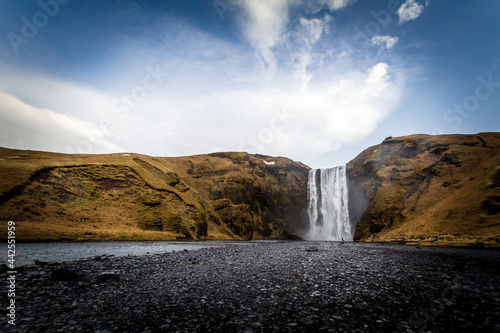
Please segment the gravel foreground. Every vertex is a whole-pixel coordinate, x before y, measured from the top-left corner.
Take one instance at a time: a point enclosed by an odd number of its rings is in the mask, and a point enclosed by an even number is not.
[[[41,263],[31,266],[18,267],[16,278],[16,299],[15,327],[7,323],[7,307],[2,305],[0,331],[11,332],[273,332],[500,332],[500,251],[484,250],[432,248],[399,245],[313,242],[264,242],[245,246],[234,246],[133,257],[99,257],[68,263]],[[0,276],[4,282],[8,276],[4,267]]]

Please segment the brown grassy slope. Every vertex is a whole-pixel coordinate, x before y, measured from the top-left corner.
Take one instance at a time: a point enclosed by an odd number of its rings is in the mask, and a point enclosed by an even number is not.
[[[347,168],[350,190],[351,211],[364,211],[361,216],[353,214],[359,222],[356,228],[355,241],[395,241],[418,244],[463,245],[477,243],[493,246],[500,246],[500,133],[482,133],[475,135],[445,135],[439,136],[415,135],[386,140],[381,144],[368,148],[349,163]]]
[[[285,236],[284,230],[293,230],[286,221],[291,220],[294,226],[300,226],[299,216],[305,208],[305,187],[307,167],[287,159],[237,153],[224,153],[175,158],[161,158],[135,154],[75,155],[16,150],[0,148],[0,220],[2,224],[1,238],[5,238],[6,222],[11,219],[17,223],[17,239],[22,241],[71,239],[75,240],[129,240],[214,239],[250,239],[254,237]],[[275,165],[266,165],[263,161],[274,161]]]

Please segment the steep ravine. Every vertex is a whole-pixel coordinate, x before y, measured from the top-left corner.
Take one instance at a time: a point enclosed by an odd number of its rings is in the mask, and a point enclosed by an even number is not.
[[[380,144],[366,149],[347,165],[347,174],[349,182],[349,197],[351,220],[356,225],[355,241],[376,242],[395,242],[432,245],[457,245],[500,246],[500,133],[481,133],[476,135],[445,135],[439,136],[417,135],[387,139]]]

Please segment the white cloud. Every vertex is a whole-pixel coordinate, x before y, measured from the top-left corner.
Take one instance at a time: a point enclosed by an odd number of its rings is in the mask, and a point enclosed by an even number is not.
[[[290,0],[284,0],[269,1],[265,0],[245,0],[242,4],[245,11],[248,17],[244,29],[245,34],[251,44],[257,51],[262,58],[266,66],[271,70],[276,69],[276,61],[273,53],[272,48],[279,44],[283,41],[286,25],[289,20],[289,10]]]
[[[105,130],[103,131],[97,126],[87,122],[55,112],[49,109],[33,107],[8,94],[0,92],[0,128],[2,134],[0,144],[2,146],[24,149],[46,150],[60,152],[84,152],[93,153],[114,152],[123,151],[122,148],[104,138]]]
[[[395,46],[399,39],[398,37],[393,37],[388,35],[384,36],[378,35],[373,37],[372,36],[371,43],[373,45],[379,46],[385,49],[390,49]]]
[[[332,20],[332,16],[326,15],[322,20],[318,19],[310,19],[310,20],[303,18],[299,18],[300,26],[297,30],[298,34],[297,34],[296,38],[299,42],[302,41],[302,43],[308,46],[312,46],[319,41],[324,31],[328,32],[328,25]]]
[[[0,67],[3,75],[0,78],[0,90],[13,96],[31,106],[39,108],[45,108],[70,117],[77,117],[85,121],[90,122],[99,120],[106,112],[110,111],[110,107],[111,101],[108,96],[94,89],[68,81],[58,80],[44,76],[40,73],[28,73],[21,70],[13,72],[6,67]]]
[[[380,62],[365,73],[351,72],[342,79],[338,80],[332,80],[332,83],[323,85],[322,90],[318,87],[310,91],[305,91],[290,100],[293,104],[288,107],[291,113],[296,112],[296,117],[284,134],[284,138],[277,140],[278,146],[287,151],[291,156],[309,161],[319,156],[338,149],[344,144],[358,140],[367,136],[376,128],[378,124],[392,109],[397,104],[399,92],[388,73],[388,65]]]
[[[294,62],[295,71],[295,75],[299,80],[303,87],[307,85],[313,75],[307,72],[307,68],[311,63],[313,59],[312,52],[313,47],[320,39],[323,33],[328,33],[329,29],[329,24],[334,20],[330,15],[326,15],[321,19],[316,18],[312,19],[299,18],[299,24],[294,33],[295,49],[299,51],[292,54],[292,58]]]
[[[398,79],[398,70],[369,57],[357,58],[324,38],[331,28],[333,19],[329,14],[322,17],[289,17],[290,6],[300,6],[296,0],[272,2],[247,0],[243,7],[248,15],[243,22],[244,36],[268,68],[274,67],[270,76],[260,72],[255,55],[245,43],[236,44],[197,29],[184,22],[181,31],[175,26],[176,22],[167,18],[164,27],[159,24],[158,43],[163,47],[152,47],[133,40],[128,42],[120,49],[113,64],[99,72],[99,87],[28,74],[20,75],[18,70],[2,72],[0,79],[0,115],[1,127],[0,144],[24,148],[65,151],[67,145],[74,146],[98,130],[101,119],[110,118],[115,126],[93,148],[93,152],[128,151],[160,156],[174,156],[221,151],[245,150],[253,153],[286,156],[316,167],[331,166],[330,152],[337,150],[347,143],[358,142],[372,134],[380,123],[396,106],[400,98],[402,83]],[[145,99],[122,120],[109,109],[112,101],[130,93],[134,86],[142,82],[146,66],[157,66],[169,73],[157,90],[149,92]],[[385,39],[383,45],[389,48],[390,41]]]
[[[310,165],[314,161],[321,160],[321,156],[340,148],[343,144],[361,140],[371,134],[397,104],[400,95],[399,84],[388,74],[389,66],[380,62],[365,72],[349,71],[343,74],[331,74],[327,80],[315,81],[304,88],[290,80],[288,76],[277,78],[268,86],[255,84],[235,87],[231,85],[201,94],[180,94],[166,85],[151,93],[144,102],[124,119],[104,113],[100,116],[112,118],[115,126],[101,138],[98,118],[91,122],[83,121],[75,115],[66,115],[44,107],[49,104],[58,110],[68,102],[88,95],[88,88],[75,85],[71,90],[64,90],[64,82],[52,84],[57,90],[46,91],[41,83],[45,79],[24,77],[23,81],[31,82],[30,93],[42,97],[36,102],[42,107],[34,107],[6,93],[0,93],[0,146],[67,152],[90,152],[94,153],[128,151],[160,156],[174,156],[221,151],[244,150],[253,153],[286,156]],[[118,96],[105,95],[101,98],[111,101]],[[61,106],[54,102],[58,98],[63,100]],[[328,166],[328,160],[321,166]]]
[[[285,156],[308,163],[322,155],[340,148],[344,144],[363,139],[374,131],[379,123],[388,115],[398,102],[399,96],[399,88],[388,74],[389,68],[387,64],[379,63],[366,72],[351,72],[343,78],[331,76],[330,81],[317,85],[312,89],[288,89],[282,86],[277,86],[273,89],[255,87],[251,90],[241,89],[230,89],[192,98],[176,98],[172,96],[163,96],[152,102],[149,112],[137,113],[119,136],[124,137],[132,130],[141,134],[140,141],[137,137],[129,138],[123,143],[129,150],[152,154],[167,155],[181,155],[222,151],[240,151]],[[170,110],[165,112],[159,110]]]
[[[331,11],[335,11],[344,8],[351,3],[355,2],[355,0],[319,0],[318,2],[323,5],[327,5]]]
[[[277,69],[276,60],[276,49],[286,44],[289,40],[290,35],[289,32],[295,29],[302,32],[306,40],[310,46],[318,41],[322,33],[328,30],[328,24],[332,22],[333,18],[329,15],[325,15],[323,19],[308,19],[301,17],[298,24],[290,29],[290,25],[297,23],[295,22],[290,22],[290,10],[294,7],[308,7],[310,12],[316,13],[320,10],[325,8],[333,12],[344,8],[356,0],[313,0],[306,3],[299,0],[243,0],[241,6],[245,14],[245,18],[243,22],[244,33],[249,42],[263,61],[264,65],[272,72]]]
[[[399,17],[399,23],[402,24],[408,21],[414,20],[418,18],[423,12],[424,8],[424,6],[414,0],[408,0],[402,5],[401,5],[397,12]]]

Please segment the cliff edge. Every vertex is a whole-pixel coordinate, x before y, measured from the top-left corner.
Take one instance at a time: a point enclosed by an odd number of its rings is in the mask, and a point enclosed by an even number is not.
[[[347,174],[349,185],[349,208],[352,222],[357,223],[354,241],[377,242],[397,242],[411,244],[438,245],[453,245],[500,246],[500,133],[480,133],[476,135],[442,135],[438,136],[418,135],[386,139],[381,144],[368,148],[347,164]]]
[[[134,154],[73,155],[0,148],[0,220],[4,225],[10,220],[16,222],[16,241],[76,240],[163,240],[186,239],[230,239],[245,240],[270,237],[285,238],[304,226],[307,203],[306,187],[308,167],[286,158],[238,153],[218,153],[174,158],[156,157]],[[6,239],[6,225],[0,233],[0,238]]]

